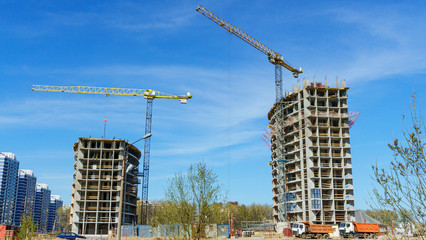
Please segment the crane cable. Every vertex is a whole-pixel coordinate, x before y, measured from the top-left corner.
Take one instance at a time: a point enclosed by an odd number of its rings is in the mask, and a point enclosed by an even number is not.
[[[231,33],[228,33],[228,50],[227,63],[228,67],[227,80],[227,107],[226,120],[229,124],[229,126],[227,130],[227,153],[226,155],[228,168],[227,166],[227,177],[228,187],[230,190],[231,180],[231,168],[230,164],[231,152],[230,154],[231,148],[230,146],[231,142],[231,130],[232,128],[230,127],[231,123],[231,71]]]

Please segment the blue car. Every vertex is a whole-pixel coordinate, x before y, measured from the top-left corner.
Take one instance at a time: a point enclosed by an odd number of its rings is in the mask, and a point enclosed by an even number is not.
[[[58,234],[57,237],[60,238],[72,240],[74,240],[78,238],[81,238],[86,239],[86,237],[81,235],[78,235],[72,232],[62,232]]]

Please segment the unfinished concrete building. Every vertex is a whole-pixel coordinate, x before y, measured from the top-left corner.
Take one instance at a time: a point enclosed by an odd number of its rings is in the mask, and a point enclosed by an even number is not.
[[[111,230],[116,232],[119,216],[119,206],[121,190],[121,185],[122,169],[124,161],[126,161],[125,171],[122,224],[134,224],[137,220],[137,186],[140,182],[138,178],[139,173],[138,168],[141,152],[135,147],[122,139],[105,139],[81,138],[74,145],[75,158],[74,169],[75,167],[71,205],[72,231],[76,233],[87,235],[106,235]]]
[[[271,129],[271,160],[273,184],[273,206],[275,222],[288,222],[305,221],[313,223],[334,224],[341,222],[354,220],[355,216],[354,199],[349,130],[351,124],[348,113],[348,101],[346,82],[342,80],[340,88],[336,80],[336,88],[329,87],[325,79],[325,84],[312,82],[304,78],[302,90],[299,85],[293,88],[293,92],[286,92],[285,97],[271,109],[268,115]]]

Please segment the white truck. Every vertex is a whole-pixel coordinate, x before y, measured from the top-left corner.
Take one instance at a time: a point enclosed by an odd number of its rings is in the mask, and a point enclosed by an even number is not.
[[[294,237],[307,238],[318,238],[316,239],[325,238],[330,238],[330,234],[334,232],[331,225],[316,224],[311,224],[308,222],[297,222],[292,224],[292,233]]]
[[[377,238],[377,237],[380,232],[379,225],[376,223],[368,223],[346,222],[341,222],[339,226],[339,232],[341,237],[348,238],[356,238],[361,237],[365,239],[368,238]]]

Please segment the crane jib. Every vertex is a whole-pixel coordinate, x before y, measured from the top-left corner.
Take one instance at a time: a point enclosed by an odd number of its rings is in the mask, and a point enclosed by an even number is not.
[[[83,86],[61,86],[39,85],[33,85],[31,89],[34,91],[62,92],[65,93],[73,93],[96,94],[104,95],[108,96],[110,95],[133,96],[140,96],[151,99],[155,98],[168,99],[189,99],[193,97],[188,91],[187,95],[174,95],[157,91],[150,89],[142,89],[120,88],[97,87]]]
[[[268,59],[272,64],[276,65],[280,65],[292,72],[296,78],[299,74],[303,72],[301,68],[299,70],[293,67],[287,62],[282,58],[282,55],[274,51],[257,40],[237,27],[215,15],[215,14],[199,4],[196,10],[203,15],[225,29],[229,32],[252,46],[267,55],[268,55]]]

